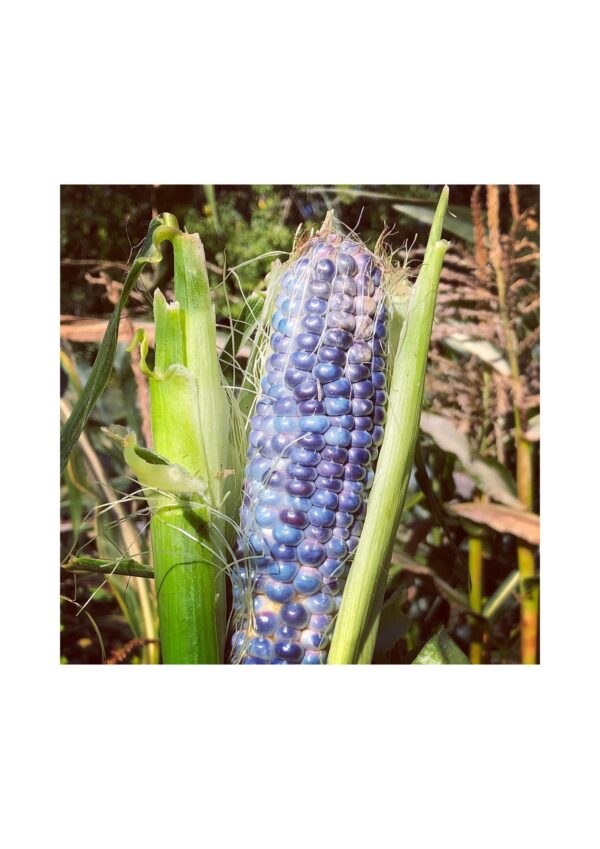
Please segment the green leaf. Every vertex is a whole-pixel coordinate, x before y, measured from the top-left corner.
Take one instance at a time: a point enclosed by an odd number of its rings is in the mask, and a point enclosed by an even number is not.
[[[456,456],[462,465],[465,471],[476,483],[480,490],[495,500],[517,510],[524,508],[516,495],[516,487],[515,483],[506,467],[493,458],[483,457],[473,450],[467,437],[458,430],[451,421],[443,416],[422,412],[421,417],[421,429],[430,436],[441,449]]]
[[[474,244],[473,228],[469,209],[465,207],[455,209],[454,213],[457,217],[446,216],[443,227],[443,231],[449,232],[470,244]],[[409,204],[394,204],[393,208],[406,216],[423,224],[431,226],[434,220],[434,211],[432,208]]]
[[[412,469],[415,445],[418,434],[425,373],[438,286],[444,257],[449,244],[439,239],[448,201],[447,186],[441,194],[420,272],[412,291],[406,320],[402,328],[389,388],[389,405],[385,437],[380,451],[378,468],[369,498],[369,506],[359,544],[349,574],[336,624],[328,660],[328,664],[371,663],[386,583],[386,572],[392,552]]]
[[[126,303],[133,287],[146,263],[159,263],[162,257],[160,246],[161,242],[172,237],[180,232],[175,217],[167,213],[154,219],[150,224],[148,233],[125,280],[119,301],[115,306],[89,377],[69,418],[62,427],[60,444],[62,472],[95,404],[107,385],[112,372],[118,339],[119,326],[122,310]]]
[[[413,662],[413,664],[420,665],[443,664],[445,665],[470,664],[467,657],[443,628],[435,636],[431,638],[421,650]]]

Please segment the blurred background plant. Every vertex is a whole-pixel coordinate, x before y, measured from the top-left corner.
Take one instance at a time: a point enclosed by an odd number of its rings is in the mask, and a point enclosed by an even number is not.
[[[473,663],[532,663],[539,660],[539,585],[537,555],[539,540],[539,186],[450,186],[450,208],[444,236],[452,241],[443,269],[427,379],[420,448],[392,563],[375,656],[375,663],[459,662],[464,652]],[[386,237],[400,263],[417,272],[441,186],[155,186],[63,186],[61,197],[61,415],[66,418],[88,374],[134,249],[145,236],[150,218],[165,209],[175,214],[189,232],[198,232],[204,244],[219,324],[218,343],[228,352],[231,319],[247,318],[247,300],[278,255],[285,261],[298,226],[319,226],[328,210],[372,247],[386,225],[393,228]],[[150,446],[148,388],[136,352],[125,352],[138,327],[147,329],[152,343],[151,296],[157,285],[172,296],[173,276],[172,256],[167,253],[159,266],[147,266],[122,320],[114,371],[61,480],[62,567],[61,572],[61,660],[66,663],[149,663],[158,661],[156,606],[153,581],[143,578],[148,561],[148,513],[115,445],[100,428],[122,424],[136,431],[140,442]],[[106,574],[75,573],[68,565],[73,555],[105,560]],[[437,661],[422,647],[437,634]],[[237,360],[243,368],[249,345],[236,344]],[[242,370],[230,369],[230,380],[238,381]],[[120,567],[137,575],[117,575]]]

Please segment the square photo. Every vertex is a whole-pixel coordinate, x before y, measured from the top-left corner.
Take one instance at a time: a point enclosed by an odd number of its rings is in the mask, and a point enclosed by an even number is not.
[[[60,664],[393,665],[534,665],[540,663],[539,500],[540,414],[540,193],[538,185],[63,185],[61,189],[61,367]]]

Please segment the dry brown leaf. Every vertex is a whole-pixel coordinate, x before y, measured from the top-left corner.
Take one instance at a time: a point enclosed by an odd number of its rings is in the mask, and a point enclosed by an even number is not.
[[[540,544],[540,517],[533,513],[517,511],[500,505],[470,502],[447,505],[452,512],[462,517],[479,524],[484,524],[501,533],[509,533],[536,546]]]

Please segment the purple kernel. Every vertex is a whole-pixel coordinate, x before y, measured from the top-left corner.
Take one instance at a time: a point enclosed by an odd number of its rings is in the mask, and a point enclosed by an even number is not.
[[[323,388],[323,392],[325,396],[332,397],[350,397],[351,389],[351,383],[345,378],[340,378],[324,385]]]
[[[360,398],[371,398],[373,395],[375,390],[372,381],[369,380],[360,381],[352,384],[353,397]]]
[[[302,541],[303,537],[302,531],[289,525],[281,524],[275,526],[272,531],[273,537],[277,543],[292,546],[298,545],[298,543]]]
[[[325,346],[332,346],[344,350],[349,349],[352,344],[353,340],[352,334],[340,328],[330,328],[323,333],[322,339]]]
[[[305,605],[308,611],[312,614],[327,614],[332,612],[335,608],[333,597],[328,593],[319,593],[307,599]]]
[[[354,552],[358,545],[359,541],[358,537],[354,536],[350,536],[347,542],[349,552],[351,553]]]
[[[309,271],[310,267],[310,261],[307,257],[303,257],[296,262],[293,268],[294,283],[295,282]]]
[[[355,316],[343,311],[330,311],[327,316],[327,326],[330,328],[339,328],[348,331],[353,331],[355,327],[356,321]]]
[[[332,363],[320,362],[314,368],[312,373],[314,378],[318,380],[323,384],[338,380],[343,376],[343,371],[342,367]]]
[[[306,540],[298,544],[297,551],[298,558],[301,564],[312,566],[319,566],[324,561],[326,556],[323,545],[317,542]]]
[[[316,398],[318,391],[317,383],[314,379],[308,378],[295,387],[293,391],[294,398],[299,401],[302,401]],[[301,372],[305,375],[307,373]]]
[[[317,569],[303,566],[300,569],[293,583],[297,592],[303,595],[310,595],[316,592],[321,588],[322,582],[322,577]]]
[[[352,348],[349,348],[347,358],[348,363],[363,363],[371,361],[373,353],[368,343],[360,341],[353,343]]]
[[[350,277],[355,275],[357,271],[357,267],[355,259],[349,254],[343,253],[339,255],[337,263],[337,269],[339,273],[348,275]]]
[[[324,281],[331,281],[335,274],[336,269],[334,263],[328,259],[320,259],[316,268],[316,279]]]
[[[304,497],[310,497],[313,493],[315,489],[315,484],[311,482],[307,481],[293,479],[286,482],[285,489],[290,495]]]
[[[384,406],[387,401],[387,394],[385,390],[376,390],[374,397],[374,405]]]
[[[289,456],[290,451],[290,447],[295,438],[293,434],[285,433],[287,434],[279,433],[273,436],[271,440],[271,446],[278,456],[286,457]],[[273,486],[272,480],[270,481],[268,485]],[[280,484],[277,488],[281,488]]]
[[[355,464],[365,465],[371,462],[371,457],[370,453],[368,449],[360,448],[349,448],[348,451],[348,462]]]
[[[386,382],[386,375],[382,372],[374,372],[371,378],[374,388],[379,390],[385,388]]]
[[[279,511],[279,518],[284,523],[299,529],[303,529],[307,527],[308,521],[306,513],[298,510],[290,509]]]
[[[295,415],[297,411],[297,406],[295,400],[289,397],[285,397],[277,400],[272,408],[274,414],[278,416]]]
[[[337,493],[341,492],[343,487],[342,480],[338,478],[334,478],[319,476],[316,481],[315,484],[317,488]]]
[[[271,641],[262,637],[255,637],[250,641],[249,653],[252,659],[267,661],[272,660],[273,656],[273,647]]]
[[[324,281],[316,280],[309,284],[308,291],[309,289],[310,294],[318,298],[328,298],[331,293],[331,287],[329,283]]]
[[[297,407],[299,415],[304,416],[317,414],[323,414],[325,410],[323,402],[316,399],[310,399],[298,403]]]
[[[333,292],[337,294],[345,294],[353,298],[356,294],[356,286],[355,282],[342,274],[336,277],[333,283]]]
[[[332,617],[326,614],[314,614],[310,616],[309,625],[310,629],[322,633],[330,631],[332,621]]]
[[[383,442],[384,432],[383,427],[378,425],[373,428],[372,434],[373,442],[374,446],[379,446]]]
[[[332,510],[337,509],[339,498],[336,493],[321,489],[317,489],[312,497],[312,503],[318,507],[323,507]]]
[[[366,475],[366,470],[361,466],[353,463],[349,463],[345,466],[344,473],[344,478],[349,481],[360,481],[364,479]]]
[[[310,372],[316,363],[316,355],[305,351],[296,351],[290,357],[290,362],[295,368]]]
[[[272,563],[268,568],[268,573],[270,577],[275,579],[279,582],[287,583],[291,582],[297,573],[299,567],[296,558],[296,547],[278,546],[280,548],[289,548],[293,555],[294,559],[290,558],[286,560],[281,559],[281,561]]]
[[[280,582],[272,579],[267,579],[265,589],[265,593],[270,600],[280,603],[284,603],[290,601],[294,594],[294,590],[292,584]]]
[[[340,311],[353,313],[355,305],[354,302],[354,298],[344,293],[336,293],[331,298],[329,302],[329,308],[334,311]]]
[[[351,444],[351,433],[347,429],[339,427],[330,427],[325,436],[326,442],[331,445],[346,447]]]
[[[323,415],[300,416],[300,426],[303,431],[309,431],[315,433],[325,433],[329,427],[329,419]],[[329,384],[330,387],[335,384]]]
[[[314,297],[309,299],[305,302],[304,307],[307,313],[319,315],[325,315],[328,309],[328,302],[322,298]]]
[[[291,641],[299,641],[301,636],[301,631],[289,625],[282,624],[277,627],[274,635],[276,640]]]
[[[360,363],[349,363],[346,368],[346,377],[353,383],[366,380],[371,374],[371,369],[367,365]]]
[[[343,512],[353,513],[357,511],[361,505],[361,497],[357,494],[343,489],[340,494],[339,503],[340,510]]]
[[[336,527],[342,529],[349,528],[354,521],[354,517],[352,514],[345,512],[336,512]]]
[[[258,634],[265,635],[271,635],[275,630],[277,623],[277,619],[276,614],[271,611],[266,610],[259,613],[255,614],[255,629]]]
[[[317,472],[324,477],[342,477],[344,473],[344,466],[338,463],[326,460],[322,460],[317,467]]]
[[[347,491],[360,494],[364,492],[364,485],[362,482],[345,479],[343,482],[343,488]]]
[[[275,416],[273,422],[274,428],[277,433],[297,433],[299,430],[299,418],[296,416]]]
[[[354,427],[354,418],[351,414],[342,415],[330,416],[330,427],[340,427],[351,431]]]
[[[298,443],[301,446],[313,451],[320,451],[325,446],[326,442],[324,436],[321,434],[309,432],[302,436]]]
[[[295,547],[279,543],[273,543],[270,547],[270,552],[274,560],[288,562],[295,561],[297,556]],[[284,570],[284,563],[274,563],[269,569],[269,574],[274,577],[281,581],[292,580],[283,576],[290,573],[291,569]],[[293,575],[298,565],[294,564]]]
[[[353,398],[351,402],[352,408],[352,413],[356,416],[368,416],[372,414],[374,407],[373,400],[362,398]]]
[[[297,642],[287,642],[279,641],[275,643],[274,651],[277,658],[291,664],[299,664],[304,656],[304,650]]]
[[[332,529],[313,525],[308,527],[305,532],[306,538],[316,540],[317,542],[324,543],[328,541],[331,537],[333,532]]]
[[[307,514],[308,518],[311,523],[320,527],[332,527],[335,523],[335,514],[333,511],[315,506],[310,509]]]
[[[303,329],[312,333],[320,335],[324,330],[326,325],[325,320],[322,316],[314,314],[309,314],[304,316],[300,323]]]
[[[265,473],[265,477],[263,481],[270,489],[282,489],[285,484],[286,476],[281,471],[277,470],[271,471],[269,470]],[[272,441],[273,443],[275,440],[275,436]]]
[[[321,456],[322,459],[332,461],[336,463],[345,463],[348,456],[348,450],[340,446],[331,445],[327,445],[322,449]]]
[[[326,543],[325,550],[328,558],[342,558],[346,556],[348,552],[348,547],[345,541],[338,538],[334,537]]]
[[[317,477],[317,472],[314,468],[295,463],[290,463],[287,468],[288,474],[297,479],[302,480],[314,481]]]
[[[290,452],[290,458],[294,463],[303,465],[304,466],[316,466],[320,461],[320,455],[316,452],[294,444]]]
[[[300,332],[295,338],[295,350],[301,350],[309,352],[314,352],[319,345],[321,336],[310,332]]]
[[[370,432],[373,428],[373,420],[372,416],[355,416],[354,421],[354,425],[356,430],[361,430]]]
[[[320,574],[325,578],[336,578],[342,576],[346,568],[346,564],[341,563],[337,558],[327,558],[319,568]]]
[[[319,361],[324,362],[330,362],[340,366],[344,366],[346,361],[346,357],[343,351],[336,347],[322,346],[318,352]]]
[[[325,411],[326,414],[330,416],[338,416],[350,413],[351,409],[351,403],[350,399],[343,397],[326,397],[323,402]]]
[[[380,425],[384,424],[386,417],[386,413],[383,407],[378,406],[374,408],[373,420],[375,425]]]

